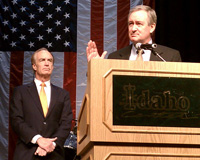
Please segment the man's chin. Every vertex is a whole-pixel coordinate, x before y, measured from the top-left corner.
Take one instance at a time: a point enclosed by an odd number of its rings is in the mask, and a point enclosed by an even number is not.
[[[139,39],[137,38],[132,38],[129,40],[135,44],[139,42]]]
[[[45,73],[41,75],[41,76],[46,78],[51,76],[51,74],[49,73]]]

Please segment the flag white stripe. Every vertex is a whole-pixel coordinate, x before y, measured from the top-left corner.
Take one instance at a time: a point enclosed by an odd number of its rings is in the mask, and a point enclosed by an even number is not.
[[[0,66],[1,70],[0,75],[0,113],[0,126],[1,130],[0,135],[0,159],[5,160],[8,158],[8,144],[9,120],[9,95],[10,89],[9,91],[10,84],[9,86],[10,78],[10,59],[11,53],[9,52],[1,52],[0,50]]]
[[[130,8],[134,8],[132,7],[143,4],[143,0],[130,0]]]
[[[114,52],[112,51],[116,51],[117,47],[117,1],[115,1],[105,0],[104,3],[104,50],[108,52],[107,57],[108,55],[108,54]]]
[[[34,73],[32,69],[31,61],[31,57],[33,53],[34,52],[26,51],[24,53],[24,57],[23,72],[23,84],[27,84],[33,81],[34,75]]]
[[[87,79],[86,75],[87,71],[87,61],[86,54],[85,50],[86,50],[87,43],[90,39],[90,18],[91,4],[90,0],[83,0],[85,1],[80,1],[78,2],[77,11],[77,70],[76,89],[76,117],[78,117],[79,112],[80,108],[85,92]]]

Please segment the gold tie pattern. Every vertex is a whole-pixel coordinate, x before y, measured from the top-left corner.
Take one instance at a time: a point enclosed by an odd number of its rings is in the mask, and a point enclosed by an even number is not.
[[[41,86],[40,95],[40,99],[43,111],[44,115],[45,118],[46,116],[48,111],[48,107],[47,98],[44,88],[46,86],[44,82],[42,82]]]
[[[143,61],[142,53],[143,55],[144,51],[141,49],[138,49],[137,54],[138,52],[137,58],[136,56],[136,61]]]

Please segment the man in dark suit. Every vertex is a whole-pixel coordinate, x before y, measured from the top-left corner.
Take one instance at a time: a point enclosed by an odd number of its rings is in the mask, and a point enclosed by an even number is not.
[[[14,160],[64,160],[64,150],[63,146],[66,139],[69,134],[71,128],[72,114],[69,93],[63,89],[56,86],[50,83],[50,77],[52,73],[54,60],[53,56],[46,48],[41,48],[35,52],[32,56],[32,67],[34,71],[35,75],[34,82],[29,84],[20,86],[15,88],[11,103],[10,118],[11,125],[13,129],[16,133],[18,137],[18,141],[16,145],[16,149],[14,155]],[[44,98],[40,98],[41,95]],[[43,92],[41,91],[43,87]]]
[[[181,60],[180,54],[178,50],[173,49],[162,45],[157,45],[157,48],[154,49],[155,52],[159,53],[160,56],[166,61],[176,62],[180,62]],[[130,45],[117,51],[110,54],[109,53],[108,59],[118,59],[129,60],[132,47],[132,45]],[[164,61],[156,55],[151,53],[150,59],[148,60],[153,61]]]
[[[139,5],[131,9],[128,16],[128,32],[129,38],[132,43],[130,46],[124,48],[109,54],[108,59],[117,59],[132,60],[136,60],[138,56],[136,47],[135,47],[137,43],[146,44],[152,44],[152,35],[155,30],[157,21],[157,16],[154,10],[148,6],[143,5]],[[160,55],[165,61],[172,61],[179,62],[181,61],[180,52],[176,50],[165,46],[159,45],[158,45],[156,49],[153,50]],[[96,46],[96,45],[94,41],[90,40],[86,49],[87,55],[87,60],[89,61],[93,58],[104,59],[108,51],[104,51],[100,57]],[[161,61],[161,59],[149,50],[143,49],[142,59],[145,61]]]

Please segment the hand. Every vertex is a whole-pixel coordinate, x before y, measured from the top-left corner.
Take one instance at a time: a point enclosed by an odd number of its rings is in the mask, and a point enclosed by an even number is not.
[[[94,41],[90,40],[88,43],[88,45],[86,49],[88,63],[92,58],[99,59],[104,59],[105,55],[106,57],[107,51],[104,51],[100,57],[97,49],[96,44]]]
[[[47,154],[47,152],[43,149],[40,147],[38,147],[35,153],[35,155],[42,156],[46,156]]]
[[[47,153],[54,151],[55,147],[53,144],[53,142],[57,140],[57,136],[56,138],[47,138],[41,137],[37,140],[37,144],[38,144],[40,148],[44,149]]]

